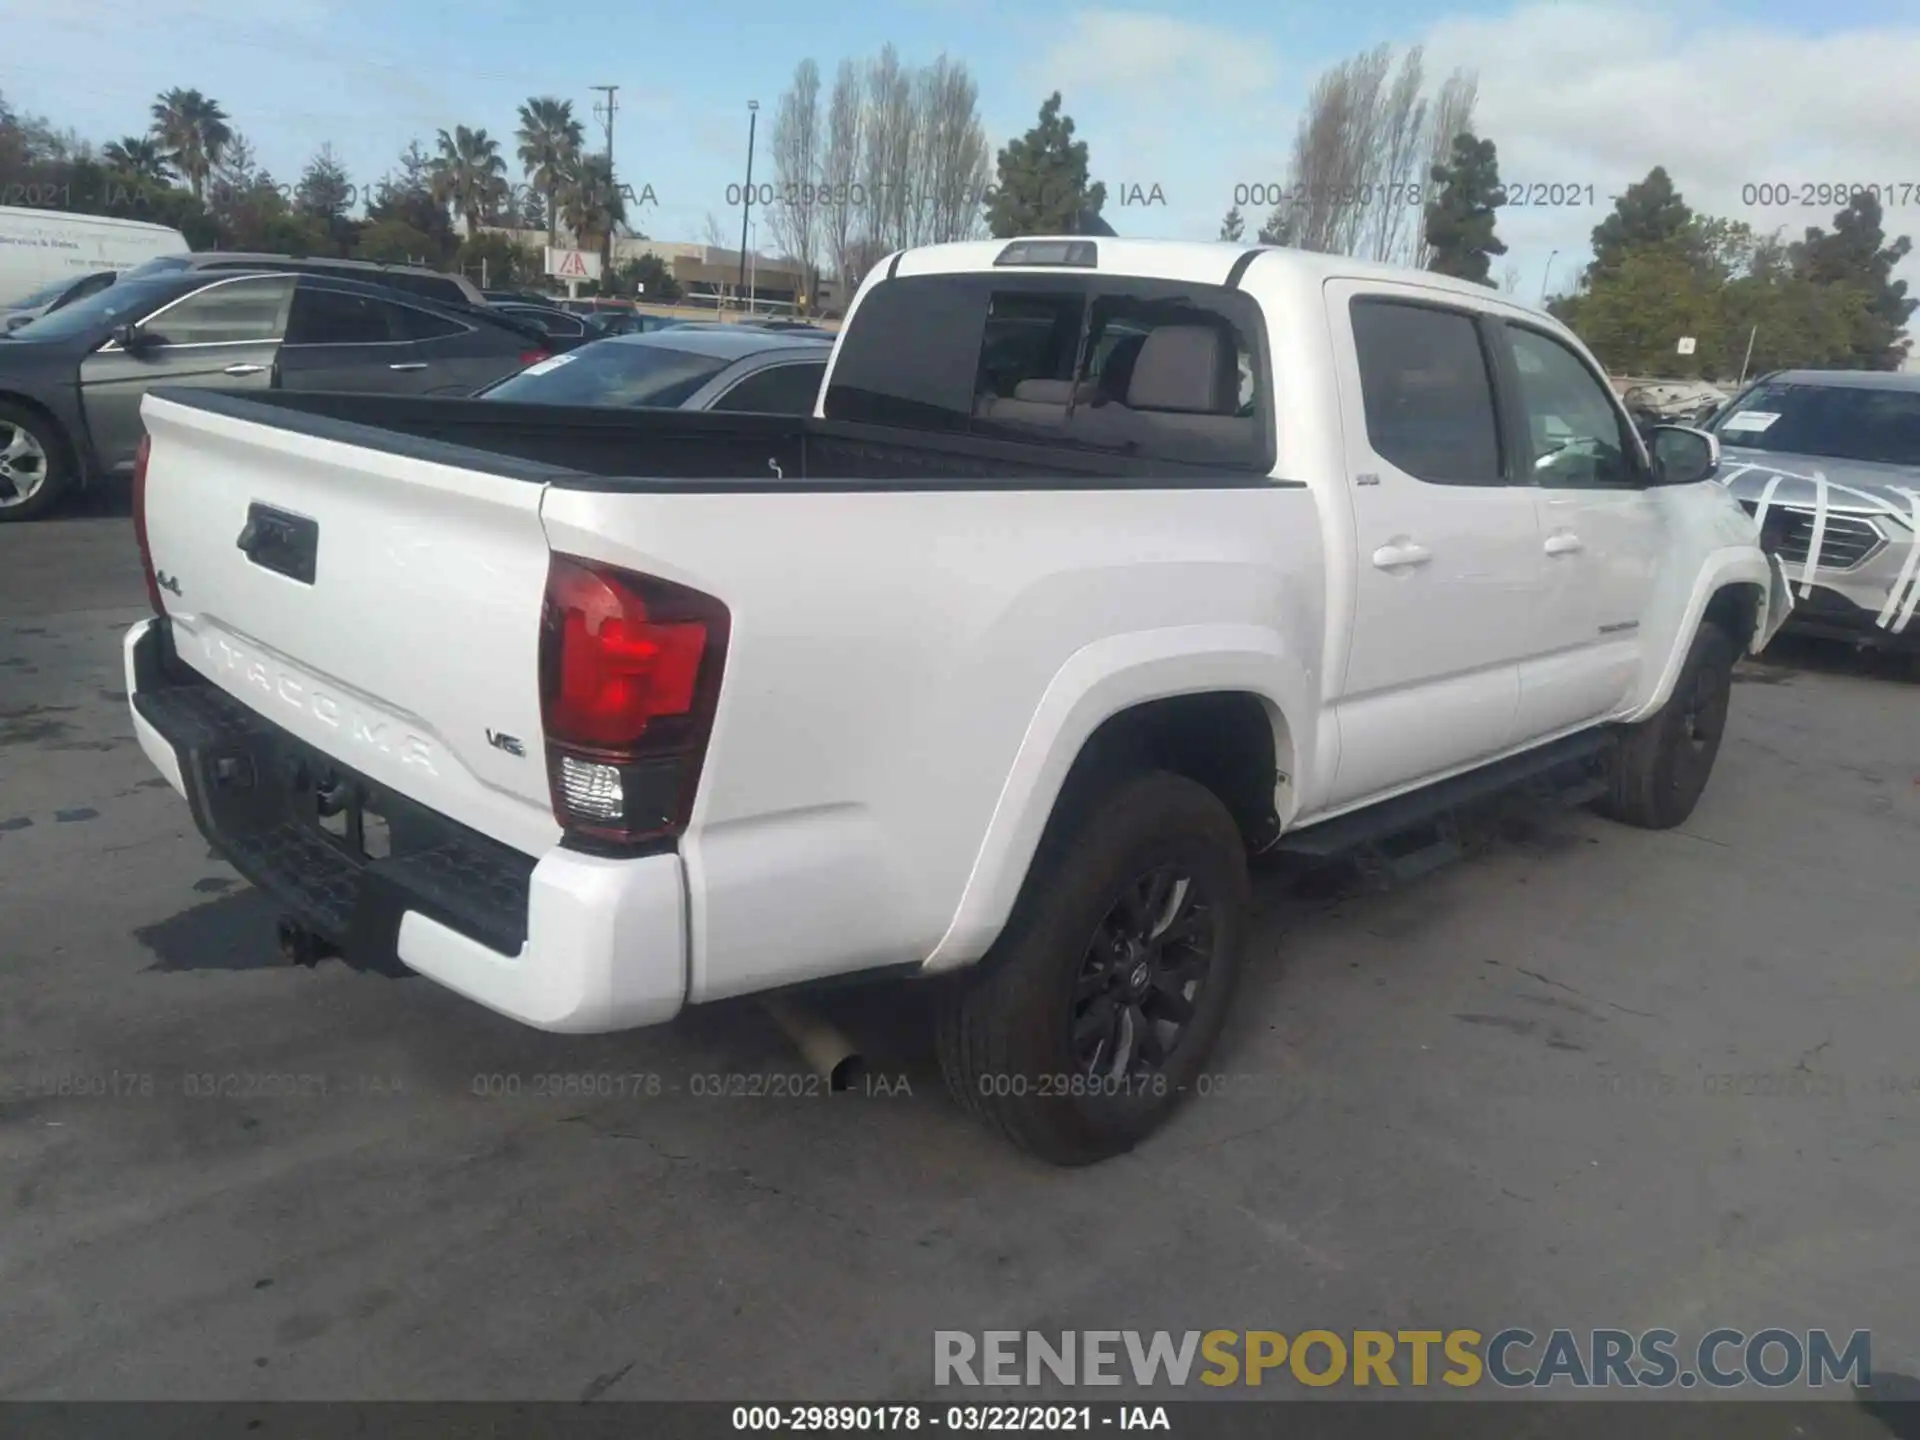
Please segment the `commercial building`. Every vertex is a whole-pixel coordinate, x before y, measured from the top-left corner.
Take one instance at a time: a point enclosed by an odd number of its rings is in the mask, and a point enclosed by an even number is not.
[[[807,279],[796,261],[747,251],[745,290],[741,286],[741,250],[735,248],[617,236],[612,247],[615,267],[653,255],[660,260],[688,300],[732,306],[747,296],[757,308],[794,309],[809,292]],[[484,232],[501,235],[537,256],[547,243],[546,231],[484,227]],[[823,278],[816,293],[806,302],[812,311],[836,307],[835,283]],[[563,229],[559,238],[562,246],[574,243]]]

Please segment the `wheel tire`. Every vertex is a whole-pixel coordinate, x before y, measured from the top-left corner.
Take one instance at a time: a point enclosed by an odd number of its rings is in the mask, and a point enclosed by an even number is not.
[[[1225,1024],[1246,927],[1248,883],[1244,840],[1227,809],[1211,791],[1180,775],[1154,771],[1126,778],[1050,825],[1007,927],[977,968],[959,977],[938,1023],[938,1053],[948,1085],[960,1106],[1030,1154],[1063,1167],[1088,1164],[1125,1152],[1157,1128],[1192,1085]],[[1149,953],[1155,970],[1177,994],[1149,988],[1133,1008],[1157,1044],[1168,1005],[1190,1011],[1154,1075],[1101,1078],[1094,1094],[1072,1093],[1091,1073],[1075,1052],[1076,1011],[1083,1003],[1113,1017],[1130,1006],[1118,996]],[[1121,913],[1131,890],[1157,872],[1170,878],[1163,909],[1142,889],[1139,915],[1159,907],[1159,948],[1129,951],[1103,937],[1103,927]],[[1143,1034],[1132,1022],[1117,1020],[1129,1062]],[[1205,930],[1209,944],[1188,946],[1178,937],[1195,925]],[[1085,984],[1109,987],[1085,1002],[1075,993]]]
[[[1691,815],[1707,783],[1721,742],[1728,711],[1736,652],[1734,640],[1720,626],[1708,622],[1698,630],[1669,700],[1657,713],[1630,728],[1619,749],[1608,758],[1610,790],[1593,807],[1605,816],[1640,828],[1665,829],[1680,825]]]
[[[42,414],[20,406],[0,401],[0,461],[16,443],[18,436],[25,435],[38,453],[34,461],[34,470],[15,475],[11,480],[0,478],[0,489],[16,494],[29,474],[38,473],[38,482],[26,498],[9,504],[0,499],[0,523],[27,522],[47,516],[62,503],[71,484],[73,472],[68,450],[58,428]]]

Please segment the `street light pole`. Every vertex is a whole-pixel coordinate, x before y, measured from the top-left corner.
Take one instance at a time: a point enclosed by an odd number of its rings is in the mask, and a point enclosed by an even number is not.
[[[749,144],[744,197],[741,249],[737,293],[744,294],[747,287],[747,266],[748,226],[753,195],[752,184],[753,162],[758,104],[757,100],[749,100],[748,105],[750,116]]]
[[[1543,271],[1543,277],[1541,291],[1541,303],[1543,307],[1546,303],[1548,286],[1552,263],[1559,253],[1557,249],[1550,252]]]
[[[606,131],[605,158],[609,195],[613,194],[613,134],[617,85],[601,85],[589,87],[605,95],[604,105],[595,105],[595,113],[603,116]],[[608,215],[603,250],[603,269],[600,284],[600,293],[605,294],[611,279],[613,244],[613,221]]]

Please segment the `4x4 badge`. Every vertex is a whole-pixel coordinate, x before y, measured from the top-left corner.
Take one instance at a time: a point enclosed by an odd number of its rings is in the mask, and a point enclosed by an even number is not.
[[[178,578],[169,575],[163,571],[158,571],[156,575],[156,582],[159,587],[178,598],[183,594]]]

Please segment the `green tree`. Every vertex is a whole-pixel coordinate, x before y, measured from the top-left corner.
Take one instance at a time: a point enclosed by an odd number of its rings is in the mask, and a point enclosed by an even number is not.
[[[665,262],[656,254],[649,253],[618,267],[618,277],[626,288],[625,293],[641,295],[646,301],[668,303],[681,298],[681,289]]]
[[[455,266],[469,278],[490,288],[511,288],[538,277],[541,269],[532,254],[505,235],[482,230],[463,239],[455,256]]]
[[[1737,379],[1745,365],[1748,376],[1786,368],[1849,368],[1853,344],[1869,312],[1866,292],[1848,285],[1821,285],[1789,273],[1745,275],[1734,280],[1721,291],[1722,345],[1702,364],[1702,373],[1718,379]],[[1746,353],[1750,339],[1753,346],[1750,361]]]
[[[551,97],[535,97],[520,106],[518,114],[518,155],[530,184],[543,200],[549,247],[556,244],[555,197],[578,162],[584,143],[584,125],[573,115],[571,102]]]
[[[161,93],[151,107],[152,132],[164,150],[167,161],[185,177],[196,200],[204,198],[208,176],[217,165],[233,134],[223,107],[196,89],[175,88]]]
[[[441,262],[442,251],[435,239],[400,218],[371,220],[360,232],[354,252],[356,258],[385,263],[425,263],[437,267]]]
[[[1832,232],[1809,226],[1803,239],[1790,247],[1789,260],[1794,273],[1818,285],[1850,287],[1862,293],[1866,301],[1845,363],[1846,368],[1886,370],[1900,369],[1911,343],[1903,332],[1918,302],[1907,297],[1908,282],[1891,278],[1893,269],[1912,251],[1912,241],[1904,236],[1889,244],[1884,233],[1882,208],[1875,193],[1861,189],[1835,217]]]
[[[153,137],[127,136],[104,146],[101,157],[109,168],[126,179],[165,184],[170,183],[172,177],[161,144]]]
[[[1643,180],[1630,185],[1616,200],[1614,210],[1593,229],[1591,236],[1594,258],[1587,272],[1590,277],[1614,265],[1629,252],[1682,240],[1694,233],[1694,214],[1678,193],[1664,167],[1655,166]]]
[[[564,221],[582,249],[598,250],[602,257],[602,274],[612,276],[611,247],[614,233],[626,220],[625,199],[614,179],[608,158],[604,154],[582,155],[567,175],[564,187],[558,197]]]
[[[1665,377],[1684,375],[1697,368],[1703,356],[1721,352],[1725,325],[1719,302],[1720,287],[1711,281],[1682,243],[1675,241],[1620,251],[1608,269],[1595,278],[1583,292],[1572,298],[1562,315],[1612,373]],[[1677,340],[1684,336],[1695,336],[1700,355],[1693,359],[1677,355]]]
[[[1425,210],[1425,236],[1431,255],[1428,270],[1490,286],[1491,257],[1507,253],[1507,246],[1494,234],[1499,208],[1506,203],[1506,194],[1499,179],[1496,143],[1464,131],[1454,136],[1447,164],[1432,166],[1429,179],[1440,188]]]
[[[388,173],[375,187],[366,211],[371,222],[396,221],[430,240],[430,248],[424,252],[435,266],[445,263],[457,246],[445,205],[434,197],[433,159],[415,139],[400,156],[397,169]]]
[[[432,191],[435,198],[465,220],[469,236],[478,231],[486,217],[506,198],[506,165],[498,141],[489,136],[484,128],[472,129],[460,124],[452,132],[442,129],[437,133],[438,152],[431,161]]]
[[[1237,205],[1228,211],[1222,222],[1218,239],[1223,241],[1238,242],[1243,238],[1245,227],[1244,219]]]
[[[309,160],[295,189],[294,209],[328,227],[345,218],[354,201],[355,188],[329,141]]]
[[[1062,94],[1055,90],[1042,105],[1036,126],[998,151],[996,184],[986,192],[984,203],[990,232],[996,239],[1030,235],[1081,233],[1090,218],[1098,217],[1106,199],[1104,183],[1089,183],[1087,143],[1074,140],[1075,123],[1061,112]]]
[[[11,176],[22,172],[30,157],[28,136],[20,117],[5,98],[4,94],[0,94],[0,174]]]
[[[1259,230],[1257,240],[1260,245],[1293,246],[1297,237],[1297,219],[1286,206],[1277,206],[1270,214]]]

